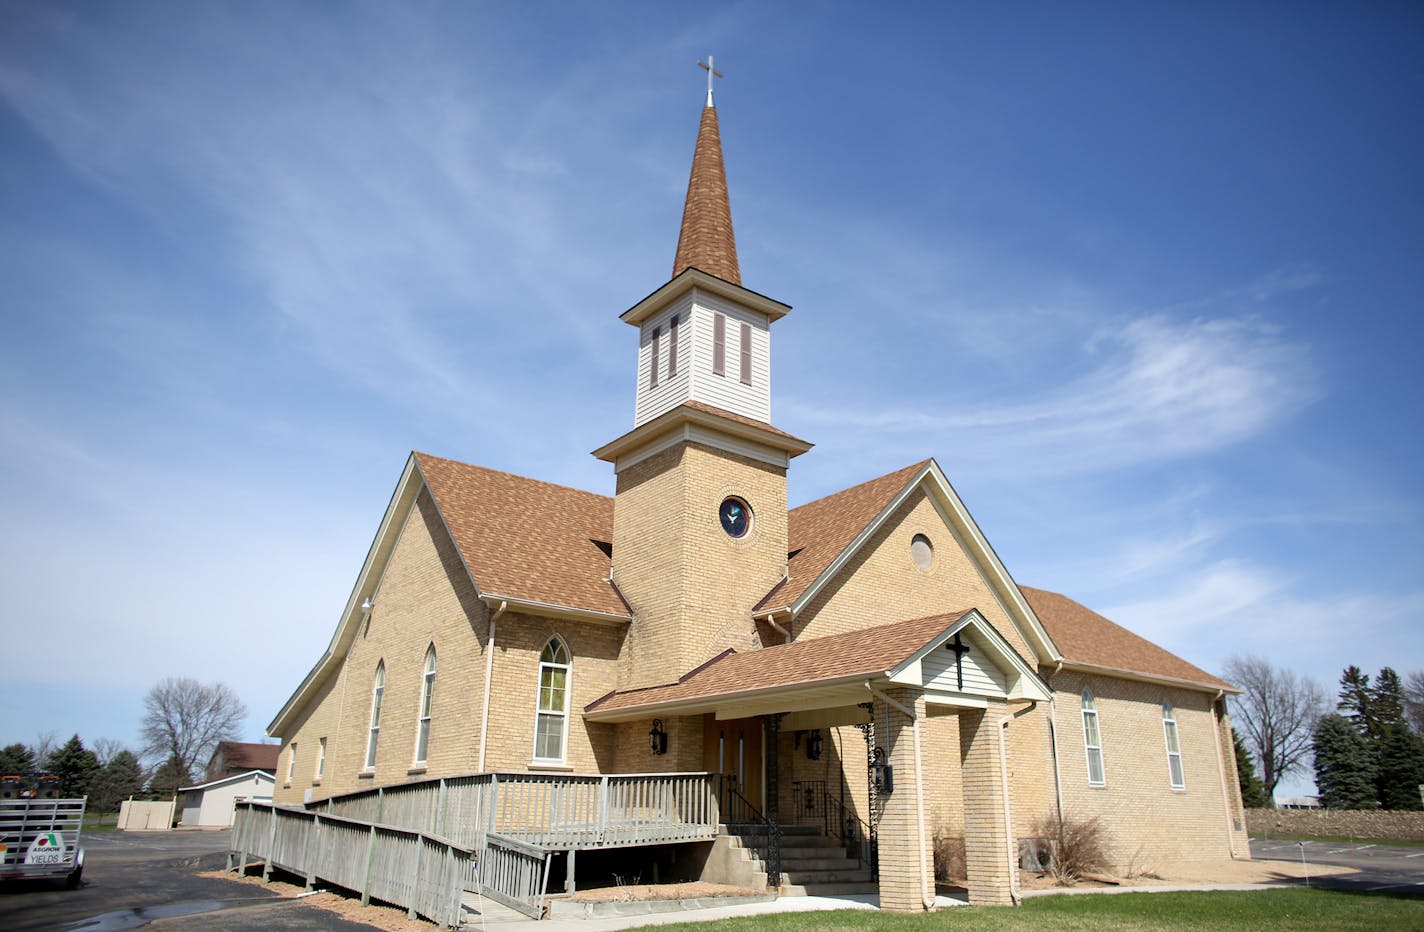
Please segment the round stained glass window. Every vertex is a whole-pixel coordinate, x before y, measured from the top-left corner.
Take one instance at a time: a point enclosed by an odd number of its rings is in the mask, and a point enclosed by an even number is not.
[[[719,518],[722,529],[731,537],[740,538],[746,535],[750,527],[751,519],[751,513],[746,503],[737,498],[729,498],[724,500],[719,509]]]

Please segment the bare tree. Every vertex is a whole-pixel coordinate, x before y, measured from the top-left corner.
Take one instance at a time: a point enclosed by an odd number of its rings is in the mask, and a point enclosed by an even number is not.
[[[1276,787],[1287,775],[1304,767],[1311,757],[1314,725],[1326,706],[1326,694],[1321,686],[1310,678],[1298,676],[1292,671],[1274,666],[1263,658],[1252,656],[1233,656],[1227,661],[1224,677],[1241,688],[1242,694],[1232,699],[1234,719],[1260,766],[1263,788],[1268,800],[1272,798]]]
[[[98,763],[101,767],[106,766],[119,753],[127,749],[120,739],[101,737],[93,741],[91,749],[95,755]]]
[[[195,771],[195,764],[209,756],[219,741],[236,739],[247,714],[245,706],[230,687],[223,683],[204,684],[190,677],[169,677],[155,685],[145,697],[145,713],[141,735],[145,743],[143,752],[152,758],[170,762],[179,770],[179,778],[186,781]]]
[[[1404,686],[1405,717],[1407,722],[1417,735],[1424,736],[1424,671],[1416,670],[1408,674],[1405,679]]]
[[[49,758],[59,745],[57,732],[50,730],[39,733],[31,749],[33,753],[35,769],[42,770],[47,767]]]

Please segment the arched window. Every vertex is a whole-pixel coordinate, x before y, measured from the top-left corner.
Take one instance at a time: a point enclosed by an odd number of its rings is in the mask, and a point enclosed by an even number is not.
[[[556,636],[549,641],[540,655],[539,686],[534,753],[535,761],[562,762],[565,756],[571,663],[569,652],[561,639]]]
[[[365,770],[373,770],[375,766],[380,724],[381,707],[385,682],[385,670],[383,661],[379,661],[374,675],[369,732],[365,763]]]
[[[1100,786],[1105,784],[1105,776],[1098,714],[1094,696],[1085,688],[1082,693],[1082,717],[1087,764],[1088,780],[1090,785]]]
[[[1169,702],[1164,701],[1162,706],[1164,730],[1169,768],[1169,775],[1172,787],[1176,789],[1185,789],[1184,773],[1179,741],[1178,731],[1173,709]]]
[[[433,693],[436,671],[436,652],[432,643],[427,650],[419,709],[415,759],[416,764],[424,764],[427,757],[430,729]]]

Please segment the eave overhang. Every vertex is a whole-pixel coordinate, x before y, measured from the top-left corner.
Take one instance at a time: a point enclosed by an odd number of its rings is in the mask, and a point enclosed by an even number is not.
[[[1240,695],[1242,690],[1229,684],[1224,685],[1207,683],[1162,675],[1126,670],[1107,666],[1073,661],[1065,659],[1054,671],[1061,670],[1147,683],[1188,689],[1193,691],[1213,694]]]
[[[714,294],[766,315],[771,323],[791,312],[791,306],[775,300],[694,267],[689,267],[620,315],[620,319],[631,325],[640,326],[643,320],[664,308],[693,288],[702,288]]]
[[[687,440],[697,440],[695,428],[702,428],[734,437],[779,453],[789,458],[798,456],[812,448],[813,444],[775,429],[768,425],[763,427],[744,419],[722,415],[714,409],[704,409],[683,404],[637,427],[593,452],[594,457],[616,464],[621,457],[644,448],[669,435],[682,433]]]

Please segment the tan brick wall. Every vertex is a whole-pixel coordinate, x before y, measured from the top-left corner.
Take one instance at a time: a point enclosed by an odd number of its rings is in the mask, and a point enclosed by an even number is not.
[[[795,619],[795,635],[798,640],[828,636],[880,624],[975,608],[1003,635],[1021,656],[1033,664],[1036,658],[974,562],[966,554],[962,543],[942,518],[930,499],[921,491],[914,492],[861,549],[857,555]],[[911,541],[916,534],[925,534],[934,546],[934,557],[930,570],[922,570],[911,560]]]
[[[1012,802],[1005,798],[1003,759],[1000,742],[1002,726],[1007,710],[1003,702],[991,702],[987,710],[966,710],[959,715],[961,764],[963,773],[965,855],[968,877],[970,903],[1011,903],[1015,881],[1017,844],[1013,836],[1006,837],[1006,808]]]
[[[620,472],[614,510],[614,579],[637,614],[624,649],[623,688],[671,681],[725,648],[749,649],[760,646],[750,609],[781,579],[787,556],[785,470],[695,443],[683,443]],[[717,508],[728,495],[746,500],[753,513],[752,530],[741,540],[730,539],[720,528]]]
[[[924,734],[920,733],[920,747],[916,748],[916,723],[925,721],[925,704],[922,690],[896,689],[885,693],[896,703],[914,711],[913,718],[876,696],[874,714],[875,720],[882,724],[882,734],[877,736],[877,745],[885,747],[888,761],[893,768],[893,791],[880,798],[879,838],[880,904],[883,909],[911,911],[924,909],[934,896],[932,869],[932,830],[927,821],[921,822],[921,804],[929,805],[921,796],[923,771],[918,765],[920,755],[924,753]]]
[[[1178,688],[1064,671],[1051,678],[1056,692],[1056,717],[1065,817],[1071,819],[1101,818],[1114,869],[1123,875],[1146,871],[1172,860],[1228,858],[1233,852],[1222,785],[1222,773],[1214,743],[1219,737],[1210,695]],[[1098,711],[1106,785],[1097,788],[1088,784],[1081,712],[1081,689],[1086,685],[1092,691]],[[1165,700],[1172,704],[1177,724],[1185,778],[1183,790],[1171,787],[1161,704]]]

